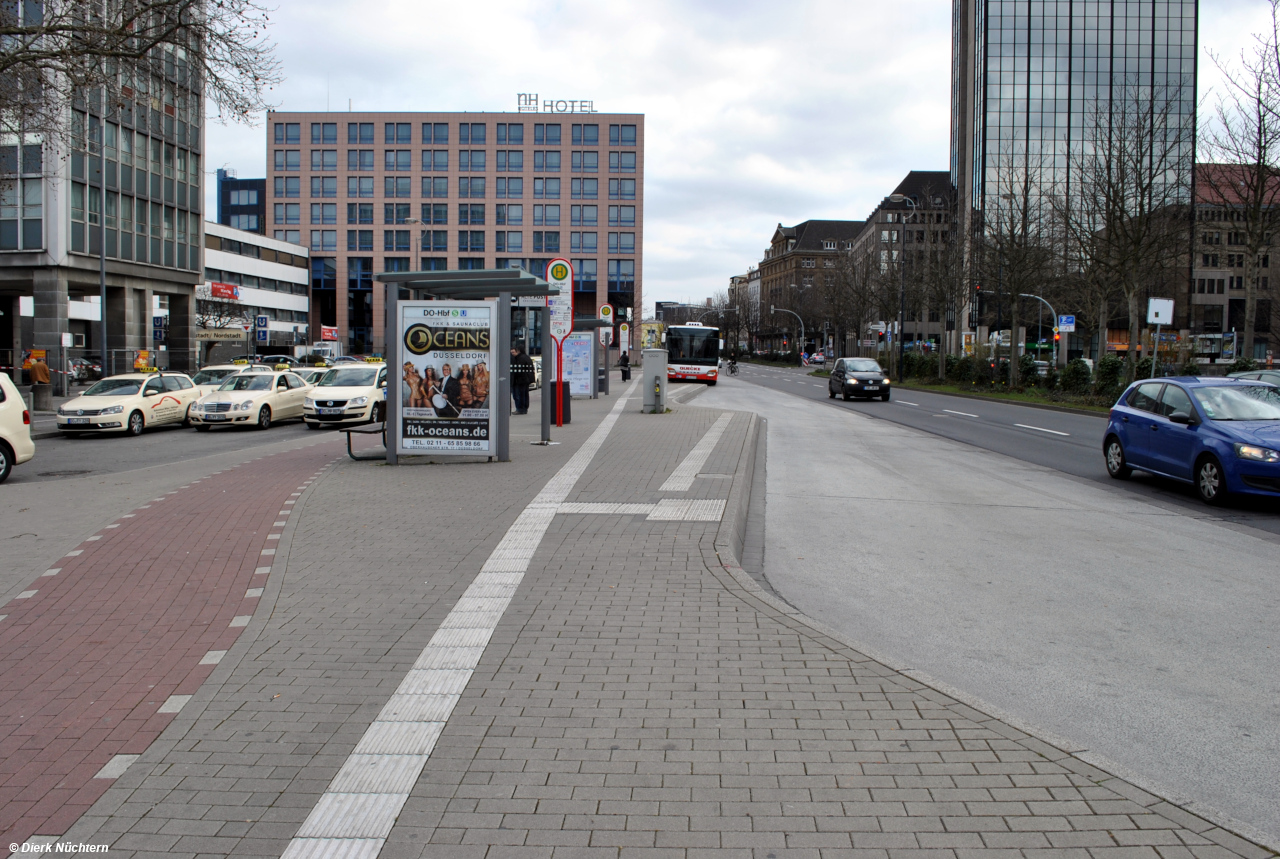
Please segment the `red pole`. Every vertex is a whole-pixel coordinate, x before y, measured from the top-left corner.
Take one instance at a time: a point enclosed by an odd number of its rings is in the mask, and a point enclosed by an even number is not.
[[[556,427],[563,427],[563,405],[562,366],[563,359],[562,346],[562,340],[556,341],[556,394],[557,414]]]

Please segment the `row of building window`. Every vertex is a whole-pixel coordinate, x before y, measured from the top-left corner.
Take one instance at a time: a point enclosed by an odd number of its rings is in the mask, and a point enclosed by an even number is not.
[[[1226,290],[1245,290],[1245,280],[1243,276],[1233,276],[1226,278],[1198,278],[1196,284],[1196,294],[1225,294]],[[1269,290],[1269,276],[1260,276],[1258,280],[1258,287],[1262,290]]]
[[[277,292],[287,294],[301,295],[306,296],[309,290],[306,283],[293,283],[269,278],[210,268],[205,268],[205,281],[225,283]]]
[[[1224,255],[1214,254],[1202,254],[1202,268],[1217,268],[1221,267],[1232,268],[1245,268],[1247,254],[1239,253],[1228,253]],[[1259,257],[1259,268],[1269,268],[1269,254],[1264,254]],[[1220,266],[1220,260],[1225,264]]]
[[[199,269],[200,218],[197,214],[109,191],[104,195],[100,188],[73,181],[71,185],[71,251],[97,254],[103,225],[106,231],[105,254],[110,257],[184,269]]]
[[[486,172],[488,168],[487,150],[460,150],[456,152],[458,172]],[[496,150],[493,164],[495,172],[523,172],[525,168],[525,152],[521,150]],[[383,167],[384,172],[413,172],[413,150],[399,150],[384,150]],[[532,155],[533,172],[562,172],[562,152],[558,150],[533,150]],[[376,150],[346,150],[347,172],[374,172],[376,167]],[[420,170],[426,172],[443,172],[449,170],[449,150],[421,150]],[[612,173],[634,173],[637,169],[637,153],[632,151],[608,152],[608,171]],[[273,154],[274,169],[278,172],[301,172],[301,150],[277,150]],[[337,172],[339,160],[337,150],[310,150],[311,171]],[[571,151],[571,172],[599,172],[600,153],[592,151]]]
[[[635,261],[630,259],[607,260],[607,283],[610,292],[634,292],[635,276]],[[347,285],[349,290],[372,290],[374,281],[374,259],[370,257],[347,257]],[[315,291],[337,290],[337,257],[313,257],[311,263],[313,299]],[[598,261],[594,259],[572,259],[574,274],[574,290],[579,291],[594,291],[598,278]],[[544,278],[551,258],[521,258],[503,257],[492,261],[497,269],[522,269]],[[449,259],[445,257],[420,257],[418,271],[450,271]],[[481,270],[489,267],[484,257],[456,257],[452,270]],[[410,271],[411,257],[383,257],[383,271]]]
[[[516,177],[497,177],[492,185],[497,199],[520,199],[524,197],[525,179]],[[482,199],[486,197],[488,186],[486,177],[459,177],[457,181],[457,198]],[[383,198],[412,198],[413,178],[388,176],[383,178]],[[535,199],[561,199],[562,180],[558,178],[533,178],[531,196]],[[302,177],[275,176],[273,183],[273,197],[286,199],[301,197]],[[420,181],[420,196],[427,198],[448,198],[450,194],[449,177],[422,177]],[[310,180],[310,198],[336,198],[339,194],[337,177],[312,176]],[[374,177],[347,177],[347,198],[374,198],[376,185]],[[570,179],[570,199],[599,199],[599,179]],[[637,191],[635,179],[610,179],[607,186],[609,199],[635,200]]]
[[[558,226],[561,222],[561,204],[534,204],[532,208],[532,223],[536,226]],[[523,225],[524,204],[498,204],[494,206],[495,223],[499,225]],[[569,207],[571,226],[596,226],[599,222],[599,205],[574,205]],[[310,207],[310,225],[338,224],[338,203],[312,203]],[[383,207],[382,224],[405,224],[411,222],[411,203],[385,203]],[[302,206],[295,203],[276,203],[273,208],[274,222],[279,225],[301,224]],[[423,203],[417,221],[424,224],[443,225],[448,223],[449,205]],[[374,224],[374,203],[347,203],[346,224]],[[461,203],[457,207],[457,224],[485,224],[486,205]],[[608,206],[608,226],[635,226],[636,206]]]
[[[560,231],[535,231],[531,233],[531,251],[538,253],[558,253],[562,251]],[[520,231],[497,231],[494,235],[494,250],[500,253],[518,253],[524,251],[524,233]],[[457,230],[456,235],[457,250],[461,252],[484,252],[487,233],[483,230]],[[383,230],[383,251],[388,252],[406,252],[411,250],[412,230]],[[596,253],[600,250],[598,232],[569,232],[569,252]],[[448,252],[448,230],[421,230],[419,249],[423,252]],[[374,251],[375,230],[346,230],[346,250],[351,251]],[[338,230],[310,230],[310,251],[315,252],[337,251]],[[608,253],[635,254],[635,232],[612,232],[607,234]],[[277,239],[282,234],[290,231],[277,231]]]
[[[495,123],[495,142],[500,145],[522,145],[525,139],[524,123]],[[386,145],[412,144],[413,123],[383,123],[383,140]],[[275,122],[273,128],[273,138],[276,145],[300,145],[302,141],[301,123]],[[447,145],[450,141],[450,123],[425,123],[421,124],[421,143],[431,145]],[[483,146],[487,141],[487,123],[464,123],[458,123],[458,143]],[[534,145],[543,144],[556,145],[562,143],[562,123],[537,123],[532,125]],[[600,134],[599,124],[571,124],[571,145],[599,146]],[[338,143],[338,123],[334,122],[310,123],[310,142],[318,145]],[[347,144],[373,144],[375,140],[375,123],[347,122]],[[611,124],[609,128],[609,146],[636,146],[636,124]]]

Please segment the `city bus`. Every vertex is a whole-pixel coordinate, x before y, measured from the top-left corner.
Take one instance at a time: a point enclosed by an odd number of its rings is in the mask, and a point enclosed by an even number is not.
[[[710,385],[716,384],[720,354],[722,347],[719,329],[694,323],[667,326],[665,334],[668,353],[667,373],[669,381],[681,380],[702,381]]]

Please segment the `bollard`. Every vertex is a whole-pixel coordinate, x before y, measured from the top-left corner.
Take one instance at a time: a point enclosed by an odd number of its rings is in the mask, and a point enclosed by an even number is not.
[[[48,412],[53,410],[52,401],[52,385],[45,383],[39,383],[31,385],[32,403],[32,410]]]
[[[644,391],[642,409],[645,413],[664,413],[666,409],[665,400],[667,381],[667,354],[665,350],[659,349],[648,349],[643,351],[643,371],[650,374],[643,387]]]

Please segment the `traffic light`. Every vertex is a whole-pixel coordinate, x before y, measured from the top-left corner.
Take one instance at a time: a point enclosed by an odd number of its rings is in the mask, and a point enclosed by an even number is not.
[[[1059,334],[1055,332],[1054,336],[1054,340],[1055,344],[1060,342],[1061,338],[1060,332]]]

